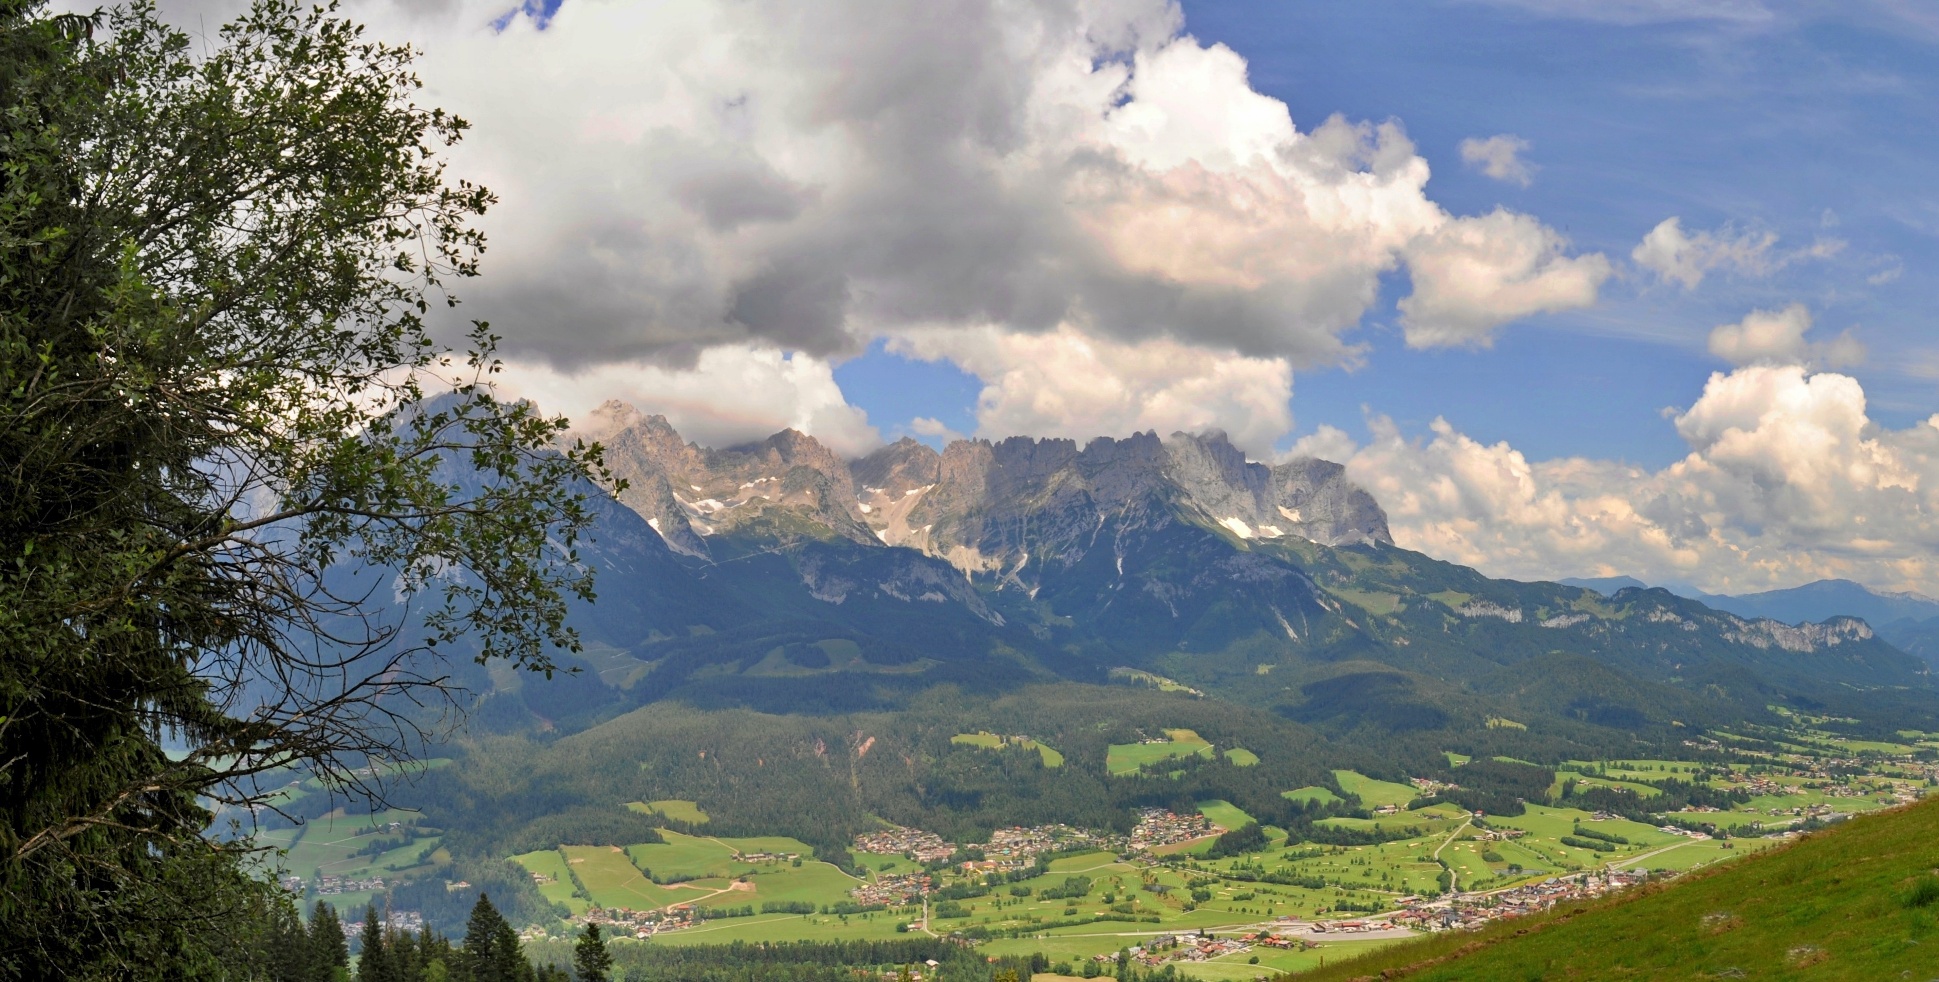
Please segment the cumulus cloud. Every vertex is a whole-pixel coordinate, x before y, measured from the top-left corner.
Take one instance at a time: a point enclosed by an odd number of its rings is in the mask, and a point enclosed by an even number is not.
[[[1679,217],[1671,217],[1655,226],[1632,252],[1632,259],[1640,266],[1656,274],[1661,280],[1678,282],[1686,289],[1694,289],[1712,270],[1727,269],[1754,276],[1766,275],[1777,265],[1771,253],[1778,237],[1772,231],[1736,233],[1729,225],[1714,232],[1685,233]]]
[[[1685,232],[1678,217],[1673,216],[1654,227],[1632,252],[1631,259],[1639,266],[1655,274],[1659,280],[1679,283],[1687,290],[1696,288],[1710,272],[1722,270],[1753,277],[1764,277],[1794,263],[1812,259],[1827,259],[1842,252],[1847,243],[1835,238],[1819,237],[1808,246],[1794,250],[1776,250],[1778,237],[1773,231],[1739,230],[1728,224],[1714,231]]]
[[[877,0],[565,0],[545,24],[515,0],[348,0],[376,37],[412,41],[422,52],[423,101],[455,110],[474,125],[452,156],[452,172],[490,186],[502,199],[481,222],[491,241],[483,278],[463,284],[463,317],[490,319],[510,356],[570,406],[641,391],[626,379],[649,378],[668,399],[688,401],[694,428],[741,435],[740,415],[787,422],[857,445],[874,437],[862,417],[810,377],[884,336],[963,363],[986,380],[978,431],[1091,435],[1136,426],[1225,429],[1259,452],[1291,429],[1284,401],[1293,368],[1351,361],[1361,349],[1352,336],[1390,273],[1409,271],[1414,288],[1401,307],[1410,345],[1481,344],[1515,318],[1592,303],[1609,267],[1602,255],[1571,256],[1557,233],[1526,214],[1452,215],[1426,193],[1431,169],[1397,123],[1361,124],[1337,117],[1297,126],[1286,104],[1253,89],[1240,54],[1191,37],[1173,0],[985,0],[885,5]],[[749,408],[707,394],[711,381],[736,377],[783,379]],[[1031,356],[1096,373],[1082,383],[1020,360]],[[196,15],[227,0],[164,0]]]
[[[1590,305],[1612,269],[1600,253],[1569,258],[1563,237],[1530,217],[1499,209],[1489,215],[1452,220],[1408,246],[1408,257],[1414,292],[1399,302],[1406,342],[1413,348],[1488,343],[1495,329],[1506,322],[1537,313],[1558,311]]]
[[[1939,580],[1939,416],[1901,430],[1888,429],[1868,416],[1864,391],[1854,378],[1793,365],[1756,364],[1711,376],[1699,400],[1673,420],[1691,451],[1681,460],[1659,471],[1577,457],[1533,463],[1507,443],[1483,444],[1438,418],[1426,439],[1408,439],[1389,419],[1372,420],[1373,439],[1347,462],[1350,475],[1382,500],[1400,544],[1495,573],[1526,579],[1623,574],[1661,581],[1686,581],[1714,591],[1764,589],[1828,577],[1848,577],[1881,586],[1933,590]]]
[[[1468,138],[1461,141],[1459,151],[1463,161],[1493,179],[1526,187],[1531,186],[1536,168],[1520,156],[1530,148],[1530,142],[1511,134],[1501,134],[1486,138]]]
[[[930,438],[946,444],[957,440],[964,439],[965,435],[951,428],[940,420],[929,417],[915,417],[910,421],[909,428],[915,435]]]
[[[1281,459],[1293,459],[1310,457],[1337,462],[1350,460],[1360,448],[1348,433],[1338,427],[1322,424],[1315,431],[1296,440],[1287,453]]]
[[[580,420],[606,399],[619,399],[649,414],[663,414],[685,438],[708,446],[723,447],[761,439],[787,427],[811,434],[841,455],[859,457],[883,442],[863,411],[847,404],[827,362],[804,354],[785,355],[773,349],[717,346],[699,354],[693,367],[682,370],[644,361],[616,361],[575,369],[559,369],[544,361],[509,361],[500,386],[512,395],[531,399],[546,411]]]
[[[1803,304],[1793,304],[1778,311],[1754,311],[1737,323],[1717,326],[1710,334],[1708,346],[1712,354],[1735,365],[1765,364],[1812,364],[1828,368],[1846,367],[1863,363],[1866,350],[1849,330],[1825,343],[1806,342],[1805,334],[1812,327],[1813,317]]]
[[[1263,460],[1276,440],[1291,430],[1292,369],[1285,359],[1223,354],[1167,340],[1127,343],[1091,337],[1067,326],[1051,333],[1028,335],[994,329],[910,332],[891,341],[890,351],[925,360],[948,359],[985,382],[977,404],[977,435],[995,438],[1018,434],[1068,437],[1081,440],[1100,435],[1121,436],[1152,429],[1161,434],[1225,429],[1234,444]]]
[[[433,6],[366,0],[352,9],[382,36],[412,38],[423,50],[427,96],[475,123],[453,166],[499,191],[503,201],[484,222],[493,242],[485,279],[468,285],[469,315],[491,318],[514,348],[563,366],[640,358],[685,365],[710,345],[757,344],[837,358],[912,324],[1041,332],[1076,323],[1092,336],[1128,341],[1157,338],[1316,365],[1352,356],[1348,334],[1377,297],[1381,276],[1412,261],[1413,244],[1458,221],[1425,194],[1430,169],[1399,128],[1332,120],[1297,128],[1285,104],[1252,89],[1239,54],[1185,35],[1179,7],[1164,0],[967,0],[946,4],[882,4],[868,0],[672,0],[651,4],[566,0],[542,31],[524,14],[493,30],[504,0],[450,0]],[[1505,295],[1503,306],[1473,320],[1505,323],[1527,306]],[[1525,231],[1485,222],[1469,234]],[[1481,245],[1474,256],[1516,255]]]

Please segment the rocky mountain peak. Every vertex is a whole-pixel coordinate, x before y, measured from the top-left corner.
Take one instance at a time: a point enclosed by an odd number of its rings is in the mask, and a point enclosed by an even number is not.
[[[1169,477],[1212,519],[1242,539],[1273,538],[1291,534],[1328,545],[1392,541],[1384,512],[1369,494],[1350,482],[1341,465],[1315,458],[1297,458],[1271,466],[1249,460],[1221,431],[1201,434],[1174,433],[1165,443],[1170,468]]]
[[[858,520],[860,512],[848,464],[811,436],[789,428],[756,443],[716,450],[685,441],[664,416],[644,414],[616,400],[600,406],[578,430],[578,435],[597,437],[607,446],[607,463],[629,486],[619,499],[642,516],[676,550],[700,557],[712,554],[707,539],[730,528],[762,524],[770,511],[788,512],[806,521],[806,526],[858,541],[874,542],[874,537]],[[780,527],[801,528],[801,520],[780,520]],[[775,521],[766,521],[764,527],[777,527]]]
[[[1391,541],[1384,513],[1370,495],[1350,482],[1338,464],[1309,458],[1269,465],[1251,460],[1221,432],[1175,433],[1163,439],[1151,431],[1079,442],[1064,438],[954,441],[940,453],[908,437],[848,463],[808,434],[789,428],[757,442],[716,450],[686,442],[665,419],[613,401],[595,411],[581,430],[605,441],[613,471],[632,485],[621,499],[653,524],[676,549],[705,555],[709,537],[756,522],[777,509],[839,537],[916,548],[973,573],[1003,567],[1054,540],[1069,546],[1113,517],[1169,514],[1179,507],[1245,541],[1295,536],[1330,545]]]
[[[926,445],[909,437],[905,437],[849,464],[854,482],[865,498],[874,489],[892,496],[900,496],[912,489],[936,484],[941,479],[942,457],[938,452]]]

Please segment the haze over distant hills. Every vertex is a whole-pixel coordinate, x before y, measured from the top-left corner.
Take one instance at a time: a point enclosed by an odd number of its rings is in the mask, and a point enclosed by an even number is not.
[[[1708,594],[1683,585],[1663,584],[1672,592],[1743,617],[1767,618],[1789,624],[1839,617],[1858,617],[1870,623],[1882,638],[1902,649],[1939,664],[1939,600],[1918,593],[1877,591],[1848,579],[1824,579],[1792,588],[1737,595]],[[1559,581],[1610,595],[1620,590],[1648,586],[1631,576],[1594,578],[1570,578]]]
[[[851,462],[795,430],[725,450],[688,443],[663,419],[610,403],[585,424],[628,487],[607,505],[582,557],[600,570],[599,601],[575,615],[588,644],[582,674],[566,687],[469,680],[501,697],[485,716],[499,726],[581,726],[655,700],[809,713],[893,708],[940,684],[993,694],[1044,681],[1104,682],[1142,672],[1342,734],[1482,729],[1501,719],[1644,731],[1704,720],[1739,719],[1772,703],[1895,705],[1930,692],[1929,667],[1886,644],[1855,617],[1794,625],[1721,611],[1661,590],[1624,589],[1609,597],[1573,586],[1500,580],[1393,545],[1380,504],[1326,460],[1253,463],[1219,434],[1138,434],[1125,439],[957,441],[940,452],[906,439]]]
[[[585,644],[549,680],[450,658],[442,666],[473,694],[470,731],[448,750],[462,765],[426,771],[410,794],[462,862],[423,881],[434,901],[454,878],[539,902],[525,873],[502,859],[564,843],[611,846],[640,842],[653,822],[623,802],[704,801],[710,835],[798,837],[822,855],[845,856],[852,837],[885,820],[975,842],[992,828],[1038,823],[1127,828],[1135,809],[1227,801],[1266,825],[1310,830],[1323,816],[1285,792],[1333,785],[1341,768],[1391,781],[1448,770],[1448,753],[1539,762],[1677,754],[1808,715],[1837,718],[1854,739],[1930,727],[1939,710],[1931,669],[1850,616],[1793,624],[1721,611],[1668,591],[1630,586],[1608,594],[1556,583],[1501,580],[1394,545],[1380,504],[1326,460],[1253,463],[1218,434],[953,443],[940,452],[907,440],[850,461],[792,429],[739,447],[690,444],[666,420],[613,405],[588,426],[627,485],[617,498],[599,495],[577,558],[598,570],[598,600],[570,611]],[[1110,750],[1188,729],[1222,750],[1130,780],[1109,770]],[[1054,766],[1023,742],[982,749],[959,736],[1023,736],[1062,755]],[[335,806],[326,794],[291,805],[313,819]]]

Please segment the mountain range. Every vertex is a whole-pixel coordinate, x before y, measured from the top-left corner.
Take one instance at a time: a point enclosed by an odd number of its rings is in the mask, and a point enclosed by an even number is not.
[[[778,712],[847,712],[891,708],[941,684],[992,694],[1047,681],[1170,685],[1255,707],[1341,735],[1540,725],[1646,730],[1743,718],[1773,704],[1836,708],[1868,718],[1931,697],[1930,666],[1880,639],[1856,616],[1795,623],[1725,611],[1663,590],[1629,587],[1609,595],[1574,585],[1499,580],[1394,545],[1382,507],[1335,463],[1308,458],[1267,465],[1249,460],[1221,434],[1137,434],[1124,439],[957,441],[940,451],[907,439],[851,461],[792,429],[753,444],[715,449],[685,441],[666,420],[611,402],[582,422],[580,434],[601,440],[623,491],[605,502],[585,558],[600,570],[600,602],[575,613],[586,643],[581,678],[567,686],[522,686],[515,677],[471,680],[507,697],[484,716],[504,726],[579,726],[659,699]]]
[[[1737,595],[1709,594],[1684,585],[1663,584],[1667,589],[1711,607],[1745,617],[1771,619],[1790,624],[1854,616],[1872,624],[1882,639],[1939,666],[1939,600],[1918,593],[1879,591],[1847,579],[1825,579],[1790,588]],[[1630,576],[1595,578],[1567,578],[1559,582],[1611,594],[1625,588],[1644,588],[1648,585]]]

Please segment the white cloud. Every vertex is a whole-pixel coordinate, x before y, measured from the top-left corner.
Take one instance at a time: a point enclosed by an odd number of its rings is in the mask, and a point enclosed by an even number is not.
[[[1778,238],[1775,233],[1746,231],[1740,234],[1728,225],[1714,232],[1699,231],[1693,234],[1684,232],[1679,217],[1670,217],[1654,227],[1632,252],[1632,258],[1637,264],[1654,273],[1662,280],[1678,282],[1686,289],[1693,289],[1712,271],[1726,269],[1753,276],[1767,275],[1781,263],[1771,255]]]
[[[1890,430],[1868,417],[1864,392],[1855,378],[1793,366],[1759,364],[1712,376],[1698,401],[1673,421],[1691,449],[1683,459],[1659,472],[1577,457],[1533,463],[1507,443],[1482,444],[1437,418],[1426,441],[1407,440],[1389,420],[1373,419],[1374,440],[1348,461],[1349,474],[1381,499],[1401,545],[1519,579],[1628,573],[1649,580],[1690,582],[1713,591],[1765,589],[1827,577],[1848,577],[1879,586],[1931,590],[1939,585],[1939,416],[1902,430]]]
[[[1086,439],[1154,430],[1161,434],[1225,429],[1234,444],[1262,459],[1291,427],[1292,370],[1286,360],[1223,354],[1166,340],[1126,343],[1087,336],[1066,326],[1052,333],[1026,335],[994,329],[913,331],[890,342],[890,351],[925,360],[948,359],[985,382],[977,406],[977,436],[996,438],[1013,435]]]
[[[1500,324],[1536,313],[1583,307],[1593,303],[1601,284],[1611,273],[1610,264],[1600,254],[1567,257],[1561,236],[1528,216],[1499,210],[1487,215],[1453,220],[1411,244],[1408,253],[1414,292],[1399,302],[1407,342],[1412,348],[1487,343]]]
[[[969,0],[948,4],[884,4],[870,0],[668,0],[656,3],[567,0],[543,32],[522,16],[498,33],[486,26],[509,6],[504,0],[451,0],[435,5],[366,0],[351,7],[379,36],[413,39],[423,50],[424,99],[458,111],[475,125],[453,156],[453,172],[481,180],[503,198],[483,223],[493,242],[483,279],[466,285],[466,316],[491,319],[512,351],[565,366],[644,358],[680,366],[711,345],[757,344],[837,358],[910,326],[1043,332],[1078,324],[1090,336],[1133,342],[1155,338],[1313,365],[1352,357],[1348,335],[1377,298],[1382,276],[1412,261],[1416,243],[1459,221],[1426,195],[1429,168],[1398,126],[1329,121],[1301,130],[1283,102],[1253,90],[1240,55],[1184,34],[1181,10],[1166,0]],[[1472,322],[1504,323],[1527,306],[1510,301]],[[1470,236],[1526,231],[1485,220],[1464,225]],[[1515,253],[1476,244],[1474,258]]]
[[[1463,161],[1493,179],[1526,187],[1531,185],[1536,167],[1520,157],[1532,146],[1528,141],[1512,134],[1501,134],[1485,138],[1466,138],[1460,142],[1459,151]]]
[[[936,439],[946,444],[965,438],[963,434],[951,428],[939,420],[929,417],[914,417],[909,424],[909,430],[918,436]]]
[[[1297,439],[1282,459],[1293,459],[1310,457],[1337,462],[1349,460],[1358,452],[1359,447],[1345,431],[1334,426],[1322,424],[1314,432]]]
[[[676,370],[643,361],[608,362],[578,370],[562,370],[542,361],[509,361],[500,383],[509,395],[530,398],[544,410],[580,421],[602,402],[615,398],[649,414],[663,414],[685,438],[707,446],[723,447],[761,439],[787,427],[807,432],[842,456],[859,457],[883,442],[863,411],[847,404],[827,362],[801,353],[788,356],[774,350],[739,346],[711,348],[699,355],[692,369]]]
[[[1710,334],[1708,346],[1712,354],[1734,365],[1769,364],[1812,364],[1828,368],[1845,367],[1863,363],[1865,353],[1863,345],[1848,331],[1825,343],[1806,342],[1805,335],[1814,321],[1804,304],[1793,304],[1778,311],[1754,311],[1737,323],[1717,326]]]
[[[1609,267],[1602,255],[1570,257],[1559,235],[1526,214],[1452,215],[1426,193],[1431,170],[1397,123],[1295,122],[1286,104],[1252,88],[1242,56],[1184,33],[1184,14],[1172,0],[999,0],[890,4],[872,0],[566,0],[543,31],[526,15],[492,29],[514,0],[351,0],[347,8],[379,37],[412,41],[421,51],[422,101],[455,110],[474,125],[451,155],[451,173],[480,181],[502,197],[481,224],[492,240],[481,280],[463,283],[461,317],[491,320],[508,353],[562,410],[616,396],[642,405],[684,403],[693,433],[747,438],[755,421],[797,426],[854,447],[875,439],[862,414],[843,403],[826,366],[885,336],[962,363],[986,381],[978,431],[1088,436],[1134,428],[1224,428],[1257,453],[1291,430],[1286,402],[1293,368],[1353,360],[1361,350],[1352,337],[1388,275],[1406,268],[1415,286],[1402,305],[1410,345],[1479,344],[1516,317],[1592,303]],[[745,405],[715,387],[733,377],[769,386]],[[224,0],[173,0],[184,11]]]

